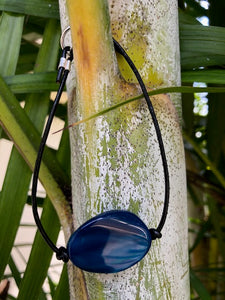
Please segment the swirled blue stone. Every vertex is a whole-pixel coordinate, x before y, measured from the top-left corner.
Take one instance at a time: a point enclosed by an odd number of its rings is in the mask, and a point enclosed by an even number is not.
[[[112,210],[98,215],[85,223],[74,232],[68,241],[67,248],[70,259],[76,266],[88,272],[101,273],[115,273],[126,269],[132,266],[141,260],[148,251],[151,245],[151,235],[148,229],[138,216],[128,211],[118,210]]]

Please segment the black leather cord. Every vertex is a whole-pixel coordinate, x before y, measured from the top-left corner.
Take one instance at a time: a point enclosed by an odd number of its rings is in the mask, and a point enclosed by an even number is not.
[[[41,234],[47,243],[52,249],[56,254],[57,259],[62,260],[65,262],[68,262],[69,258],[67,250],[65,247],[58,248],[51,240],[44,229],[40,220],[37,209],[37,203],[36,198],[38,178],[41,162],[46,142],[49,132],[55,113],[58,104],[65,86],[66,80],[69,73],[68,61],[72,62],[73,56],[72,49],[66,46],[63,50],[63,54],[61,59],[57,77],[57,80],[60,84],[57,94],[50,113],[48,119],[41,141],[35,165],[33,177],[32,190],[32,206],[34,218],[38,228]],[[126,52],[122,47],[117,41],[113,39],[115,50],[123,56],[131,68],[135,75],[137,79],[142,90],[143,94],[148,106],[149,111],[151,115],[155,129],[159,145],[160,152],[161,154],[164,173],[165,187],[165,192],[164,205],[162,214],[160,222],[156,229],[153,228],[149,229],[151,236],[153,240],[162,236],[161,231],[165,223],[168,210],[169,200],[169,192],[170,188],[168,166],[163,142],[159,125],[155,114],[154,109],[149,97],[147,90],[139,73],[136,67],[131,59]]]
[[[155,129],[159,145],[163,166],[164,173],[165,187],[165,192],[164,205],[162,214],[161,219],[156,229],[150,229],[151,233],[156,238],[162,237],[160,233],[165,223],[168,211],[169,201],[170,188],[169,175],[168,166],[165,151],[163,142],[161,132],[156,115],[145,85],[136,67],[131,59],[126,52],[116,40],[114,38],[114,44],[116,51],[122,55],[125,59],[134,73],[137,79],[142,90],[143,94],[148,106],[149,111],[151,115]]]
[[[32,190],[32,196],[31,194],[32,201],[32,205],[33,215],[37,226],[40,232],[44,239],[51,248],[56,254],[57,258],[64,261],[64,262],[68,262],[69,258],[66,248],[62,247],[58,248],[55,245],[51,240],[44,229],[38,214],[36,197],[38,180],[39,172],[42,158],[46,142],[50,129],[55,113],[58,104],[65,86],[66,81],[69,73],[69,68],[63,68],[63,73],[60,66],[58,73],[57,81],[60,82],[60,85],[55,99],[47,121],[47,123],[40,144],[36,161],[33,175]],[[70,50],[70,55],[65,63],[72,60],[73,58],[72,54],[72,50]]]

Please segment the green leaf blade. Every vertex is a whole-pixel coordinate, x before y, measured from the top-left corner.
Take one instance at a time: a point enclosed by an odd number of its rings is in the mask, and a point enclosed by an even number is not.
[[[53,253],[50,247],[48,246],[39,232],[37,232],[27,266],[25,273],[20,285],[19,294],[17,298],[18,300],[22,300],[33,299],[33,300],[38,299],[41,292],[42,286],[46,276],[51,260]],[[41,219],[44,228],[48,228],[48,233],[50,237],[54,244],[57,239],[60,227],[59,221],[55,211],[49,199],[46,198]]]
[[[0,20],[0,50],[1,54],[0,59],[0,74],[3,76],[7,76],[14,75],[19,55],[24,19],[24,16],[13,14],[3,13]]]
[[[209,293],[206,289],[205,287],[200,280],[191,269],[190,272],[190,277],[191,285],[197,293],[200,298],[201,299],[208,300],[212,300],[212,299]]]
[[[0,0],[0,10],[5,11],[18,13],[35,16],[47,18],[59,19],[59,13],[58,2],[56,1],[51,0],[47,1],[41,0]]]

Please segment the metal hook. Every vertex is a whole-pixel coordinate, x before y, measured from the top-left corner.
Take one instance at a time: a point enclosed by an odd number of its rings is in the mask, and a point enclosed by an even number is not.
[[[60,44],[62,49],[66,48],[65,47],[64,40],[67,33],[70,29],[70,26],[66,27],[62,33],[60,40]]]

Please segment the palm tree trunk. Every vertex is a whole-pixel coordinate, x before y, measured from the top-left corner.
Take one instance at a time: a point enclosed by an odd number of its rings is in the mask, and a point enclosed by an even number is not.
[[[73,44],[75,72],[70,76],[68,84],[69,104],[69,124],[76,122],[117,103],[141,93],[132,74],[122,58],[118,56],[119,68],[113,46],[111,34],[120,42],[130,55],[141,73],[146,85],[151,88],[180,84],[180,76],[177,2],[141,0],[137,1],[123,0],[94,0],[66,0],[60,0],[62,29],[70,24]],[[144,100],[139,100],[72,128],[70,132],[72,160],[72,180],[74,223],[75,229],[96,214],[112,209],[125,209],[135,213],[150,227],[157,226],[161,216],[164,197],[164,185],[162,164],[154,127]],[[70,266],[71,299],[179,299],[189,299],[189,272],[187,244],[187,213],[184,153],[179,121],[180,109],[180,99],[178,95],[157,95],[152,100],[162,133],[169,167],[171,186],[169,214],[165,226],[162,231],[163,236],[161,240],[154,241],[149,252],[140,263],[125,271],[115,274],[96,274],[84,272]]]

